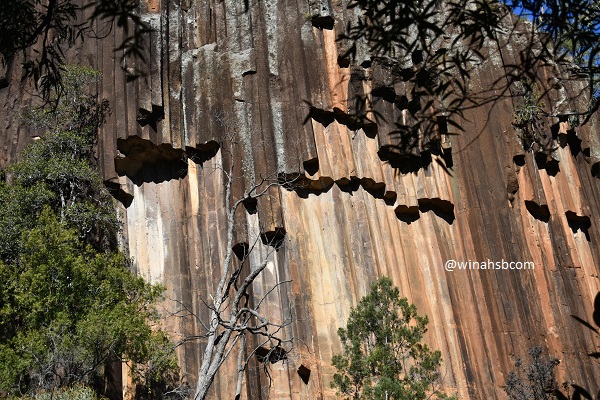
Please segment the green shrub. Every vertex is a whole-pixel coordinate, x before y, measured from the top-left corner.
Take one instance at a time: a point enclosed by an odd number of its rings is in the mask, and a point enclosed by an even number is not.
[[[40,391],[30,398],[33,400],[98,400],[99,398],[93,389],[83,386],[75,386],[73,387],[60,389],[53,391],[50,390]]]

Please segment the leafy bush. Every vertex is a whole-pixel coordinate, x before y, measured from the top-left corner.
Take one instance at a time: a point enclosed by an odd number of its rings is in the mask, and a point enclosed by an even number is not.
[[[99,399],[99,398],[93,389],[85,386],[81,386],[77,385],[77,386],[55,390],[49,390],[41,391],[30,397],[26,400],[95,400]]]
[[[20,197],[29,195],[33,192],[43,196],[43,204],[47,204],[60,216],[60,220],[77,229],[80,237],[100,250],[108,248],[115,243],[115,235],[119,228],[111,197],[103,185],[102,180],[87,156],[92,148],[83,135],[73,131],[51,133],[31,144],[21,155],[22,160],[9,168],[14,173],[15,201],[19,204],[28,199]],[[38,216],[41,211],[40,202],[35,202],[36,207],[27,207],[21,211]]]
[[[544,103],[540,103],[540,96],[535,89],[536,85],[535,84],[531,86],[524,84],[525,89],[523,94],[522,101],[515,108],[513,116],[514,118],[514,125],[518,127],[524,127],[534,122],[543,112]]]

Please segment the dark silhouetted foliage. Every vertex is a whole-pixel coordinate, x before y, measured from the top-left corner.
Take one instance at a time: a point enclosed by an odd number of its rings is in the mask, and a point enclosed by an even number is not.
[[[105,37],[114,29],[123,29],[124,39],[115,49],[121,52],[123,64],[129,59],[134,58],[144,61],[144,35],[150,32],[150,28],[141,18],[138,11],[139,2],[135,0],[99,0],[85,3],[73,0],[4,0],[0,9],[0,55],[10,63],[19,53],[23,53],[24,78],[32,78],[46,100],[50,97],[51,92],[62,84],[62,66],[65,62],[65,48],[85,39],[95,39]],[[83,18],[84,10],[88,14],[88,19]],[[135,71],[129,75],[139,75],[139,71]],[[104,32],[101,36],[97,32]]]
[[[531,363],[525,366],[520,358],[515,364],[515,370],[511,371],[507,378],[505,390],[510,400],[543,400],[556,399],[555,392],[558,388],[554,375],[554,369],[559,364],[559,360],[555,358],[549,360],[542,357],[542,349],[539,347],[534,347],[529,350],[529,354],[531,358]]]

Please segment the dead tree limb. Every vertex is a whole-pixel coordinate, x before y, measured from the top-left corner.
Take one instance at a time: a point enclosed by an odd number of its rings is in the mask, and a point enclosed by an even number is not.
[[[227,133],[225,142],[221,147],[222,155],[229,151],[230,160],[227,168],[222,164],[217,167],[225,178],[225,221],[227,225],[225,251],[221,264],[219,281],[212,295],[207,299],[199,299],[209,310],[209,317],[200,323],[206,332],[183,338],[178,345],[194,340],[201,340],[205,346],[202,352],[194,396],[195,400],[204,400],[219,370],[228,358],[237,352],[237,373],[236,396],[241,396],[243,378],[250,359],[246,354],[246,345],[251,342],[249,335],[259,338],[260,345],[248,352],[251,356],[255,355],[264,360],[264,355],[256,354],[259,347],[269,345],[267,360],[273,363],[277,359],[285,359],[284,345],[291,341],[279,336],[292,320],[291,314],[279,323],[272,321],[259,310],[268,295],[288,281],[278,282],[253,304],[250,293],[253,284],[270,262],[270,256],[279,249],[279,243],[265,243],[268,251],[258,262],[252,263],[250,272],[245,274],[242,269],[245,261],[249,260],[249,254],[260,246],[261,234],[253,238],[245,255],[239,261],[234,257],[235,213],[246,201],[264,196],[275,187],[288,187],[293,185],[293,179],[283,180],[275,171],[271,176],[258,178],[240,198],[232,200],[232,188],[235,178],[234,174],[235,162],[234,152],[236,144],[235,134]],[[182,313],[172,314],[181,317],[190,316],[199,320],[200,315],[181,304],[183,308]],[[271,242],[282,240],[278,237]]]

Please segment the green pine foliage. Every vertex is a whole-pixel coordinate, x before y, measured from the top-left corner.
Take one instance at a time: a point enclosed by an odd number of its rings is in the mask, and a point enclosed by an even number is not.
[[[8,185],[4,182],[0,182],[0,260],[7,262],[15,261],[18,256],[21,252],[21,235],[24,229],[32,227],[35,223],[40,212],[45,204],[49,204],[55,195],[42,185],[36,185],[29,187],[23,187],[19,185]]]
[[[156,353],[155,349],[169,350],[169,343],[161,330],[154,330],[151,325],[158,317],[154,305],[162,292],[162,287],[148,284],[141,277],[136,277],[125,268],[127,261],[121,253],[99,253],[80,241],[74,230],[66,228],[49,208],[45,208],[32,229],[23,232],[21,254],[18,261],[10,264],[0,263],[0,389],[10,393],[26,392],[32,389],[60,387],[78,383],[94,384],[100,377],[100,367],[121,360],[142,364],[152,361],[161,362],[162,366],[154,366],[154,374],[174,366],[171,358]]]
[[[442,362],[441,352],[430,349],[426,344],[421,343],[428,323],[428,317],[418,317],[416,307],[408,302],[406,298],[400,298],[398,290],[389,278],[383,277],[371,286],[371,292],[361,299],[357,307],[351,311],[346,328],[339,328],[338,333],[342,343],[343,353],[334,356],[332,362],[337,370],[331,386],[337,389],[340,396],[346,399],[394,399],[417,400],[435,397],[446,398],[446,396],[434,390],[433,385],[440,377],[439,369]]]
[[[21,155],[21,161],[11,166],[8,171],[14,176],[14,184],[10,191],[10,200],[14,208],[20,208],[20,215],[31,222],[31,217],[39,215],[43,204],[49,205],[60,217],[61,222],[66,222],[71,226],[77,228],[80,238],[93,245],[96,249],[103,250],[114,247],[118,225],[111,197],[105,188],[94,164],[94,148],[97,132],[104,119],[105,113],[109,111],[106,102],[98,102],[96,96],[87,94],[97,81],[99,73],[92,69],[79,66],[64,66],[64,79],[60,94],[54,94],[52,103],[40,108],[33,107],[23,112],[23,119],[31,128],[47,130],[45,135],[27,147]],[[4,243],[0,243],[0,256],[7,253],[14,254],[12,246],[7,250]],[[5,186],[0,188],[0,199],[7,190]],[[3,214],[0,210],[0,225],[5,225],[2,220]],[[39,197],[44,201],[32,201],[32,197]]]
[[[111,197],[103,185],[101,178],[88,157],[92,145],[87,137],[75,131],[63,131],[54,133],[49,133],[29,146],[22,154],[22,160],[9,168],[14,175],[14,189],[22,191],[22,195],[29,195],[33,192],[42,195],[44,199],[43,204],[47,204],[60,216],[60,220],[77,229],[80,237],[98,249],[105,249],[114,244],[118,225]],[[41,212],[40,201],[22,211],[27,215],[37,215]],[[25,200],[18,195],[12,200],[21,203]]]
[[[126,361],[135,382],[147,397],[157,397],[177,381],[177,366],[172,344],[158,325],[157,304],[164,290],[163,286],[149,284],[131,272],[131,261],[116,249],[116,237],[119,227],[112,200],[94,166],[93,147],[104,106],[96,104],[95,98],[86,94],[86,84],[93,84],[98,74],[83,67],[66,67],[64,91],[50,109],[42,108],[28,110],[25,119],[36,127],[46,129],[46,134],[27,148],[21,155],[19,162],[8,168],[8,182],[0,182],[0,397],[53,393],[57,390],[68,398],[69,388],[84,385],[102,393],[105,366]],[[88,390],[73,389],[75,394],[87,396]]]

